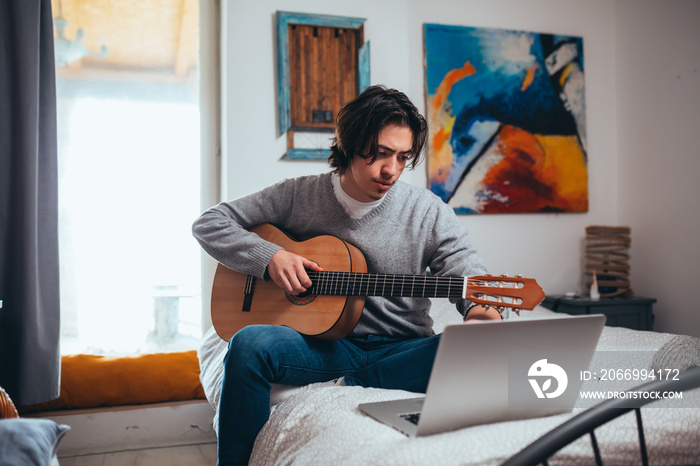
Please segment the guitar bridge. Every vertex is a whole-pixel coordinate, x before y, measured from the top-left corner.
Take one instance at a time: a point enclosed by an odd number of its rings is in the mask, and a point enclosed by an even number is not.
[[[253,295],[257,278],[252,275],[246,275],[246,281],[244,291],[244,297],[241,310],[244,312],[250,312],[252,304]]]

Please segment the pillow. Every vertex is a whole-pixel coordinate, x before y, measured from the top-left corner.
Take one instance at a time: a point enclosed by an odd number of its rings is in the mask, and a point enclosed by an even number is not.
[[[222,383],[224,370],[223,361],[228,349],[228,342],[220,338],[214,328],[210,327],[204,334],[197,352],[199,362],[200,374],[200,381],[207,399],[215,410],[218,408],[219,401],[220,389]]]
[[[48,466],[54,464],[55,456],[59,443],[70,427],[65,425],[58,425],[53,421],[45,419],[26,419],[17,418],[0,420],[0,466],[20,465],[27,466]]]
[[[207,399],[215,411],[213,422],[213,427],[218,436],[219,401],[224,370],[223,360],[228,350],[228,342],[221,339],[212,326],[204,334],[197,352],[200,369],[200,381]]]
[[[204,399],[205,395],[199,380],[199,367],[195,350],[181,352],[145,354],[137,356],[112,357],[84,354],[62,356],[60,398],[46,403],[18,407],[20,414],[38,411],[90,408],[141,404],[198,399]]]

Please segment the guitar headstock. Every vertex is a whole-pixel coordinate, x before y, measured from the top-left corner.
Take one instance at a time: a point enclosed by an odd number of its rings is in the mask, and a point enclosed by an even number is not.
[[[533,278],[523,278],[520,274],[512,277],[506,275],[496,276],[488,274],[481,276],[468,277],[465,298],[473,302],[496,308],[500,313],[509,308],[518,314],[520,310],[531,310],[543,300],[545,296],[544,292]]]

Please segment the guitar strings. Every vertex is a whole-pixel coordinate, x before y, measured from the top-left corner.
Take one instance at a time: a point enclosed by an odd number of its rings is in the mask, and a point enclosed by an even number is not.
[[[308,272],[309,277],[314,283],[311,290],[319,294],[358,295],[395,296],[426,297],[461,297],[464,285],[464,277],[444,277],[413,275],[387,274],[378,274],[351,272]]]
[[[319,272],[307,271],[313,284],[309,291],[313,294],[326,295],[394,296],[409,297],[431,297],[460,299],[464,297],[464,277],[453,277],[422,275],[378,274],[355,272],[335,272],[329,271]],[[523,302],[516,289],[523,287],[522,279],[505,277],[489,277],[467,278],[467,288],[471,287],[476,290],[466,294],[466,298],[495,305],[518,306]]]

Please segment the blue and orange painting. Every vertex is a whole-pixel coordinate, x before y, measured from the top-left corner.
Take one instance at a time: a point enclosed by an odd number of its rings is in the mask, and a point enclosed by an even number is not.
[[[583,40],[578,37],[497,29],[425,24],[425,42],[426,104],[430,131],[428,146],[428,174],[430,189],[460,214],[548,212],[587,212],[588,195]]]

